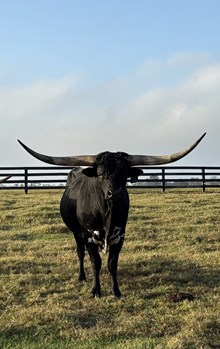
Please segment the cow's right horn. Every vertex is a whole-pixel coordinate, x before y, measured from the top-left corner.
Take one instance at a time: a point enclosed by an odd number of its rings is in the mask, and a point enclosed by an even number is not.
[[[73,156],[63,157],[49,156],[41,154],[31,149],[19,140],[18,141],[26,151],[36,158],[44,162],[55,165],[68,166],[92,166],[96,160],[96,156],[92,155]]]

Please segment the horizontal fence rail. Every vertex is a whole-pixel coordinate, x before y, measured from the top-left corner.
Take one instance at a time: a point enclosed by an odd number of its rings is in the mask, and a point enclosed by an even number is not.
[[[139,177],[137,182],[132,183],[128,180],[127,186],[131,188],[159,188],[163,191],[173,188],[200,188],[204,191],[208,188],[220,188],[220,167],[203,167],[195,166],[181,167],[173,166],[163,167],[157,166],[151,167],[146,166],[140,167],[143,171],[143,174]],[[15,189],[23,189],[26,193],[32,189],[57,189],[64,188],[66,183],[67,177],[72,167],[66,167],[62,166],[58,167],[52,166],[47,166],[45,167],[0,167],[0,180],[8,176],[12,177],[5,182],[0,184],[0,190]]]

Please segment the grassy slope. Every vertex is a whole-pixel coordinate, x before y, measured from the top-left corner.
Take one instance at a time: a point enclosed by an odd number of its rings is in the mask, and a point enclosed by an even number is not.
[[[109,277],[106,266],[107,256],[103,255],[103,265],[101,279],[103,298],[90,300],[91,276],[89,258],[85,258],[88,282],[81,284],[77,281],[78,265],[73,238],[62,223],[59,212],[60,191],[31,191],[27,196],[21,191],[0,191],[0,347],[18,349],[61,348],[73,348],[77,344],[78,349],[91,348],[104,348],[115,349],[136,348],[179,349],[220,348],[220,276],[219,192],[203,193],[196,191],[172,191],[164,193],[152,191],[134,190],[130,193],[131,205],[125,244],[120,256],[119,267],[119,281],[123,295],[119,301],[109,295]],[[179,291],[189,292],[195,296],[195,300],[176,303],[169,301],[165,295]]]

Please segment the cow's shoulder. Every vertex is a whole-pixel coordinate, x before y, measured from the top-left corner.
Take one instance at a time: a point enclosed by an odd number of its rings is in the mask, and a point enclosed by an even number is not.
[[[83,175],[82,172],[83,168],[79,167],[76,167],[74,168],[70,171],[68,175],[66,184],[67,186],[71,185],[74,181]]]

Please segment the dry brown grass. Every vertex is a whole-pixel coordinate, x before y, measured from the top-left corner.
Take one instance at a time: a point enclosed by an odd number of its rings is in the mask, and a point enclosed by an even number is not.
[[[0,268],[0,347],[17,349],[60,348],[94,348],[125,349],[130,348],[185,349],[220,348],[220,280],[219,276],[220,266],[219,192],[202,193],[198,191],[173,191],[162,193],[158,191],[133,190],[130,194],[131,206],[125,243],[119,260],[119,280],[123,297],[119,300],[111,297],[109,293],[109,277],[106,266],[107,256],[103,256],[103,265],[101,277],[103,295],[102,299],[90,299],[91,275],[89,261],[86,257],[86,269],[89,282],[81,284],[77,281],[78,267],[74,240],[62,222],[59,213],[59,202],[62,191],[31,191],[27,196],[21,191],[0,191],[0,249],[1,253]],[[195,301],[171,302],[166,295],[178,292],[187,292],[195,296]]]

